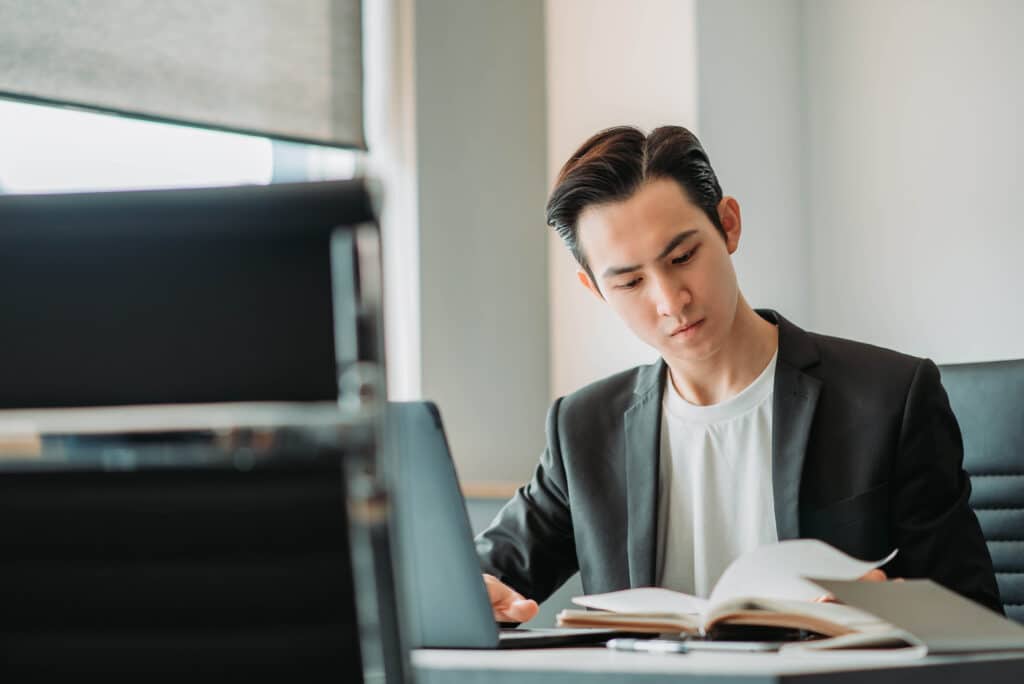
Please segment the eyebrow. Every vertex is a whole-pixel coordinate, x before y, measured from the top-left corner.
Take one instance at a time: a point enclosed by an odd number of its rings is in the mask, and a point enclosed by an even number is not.
[[[665,258],[682,243],[699,232],[695,229],[691,229],[677,234],[666,246],[656,258],[655,261]],[[640,269],[643,265],[629,265],[631,266],[610,267],[603,272],[602,278],[607,278],[635,271]]]

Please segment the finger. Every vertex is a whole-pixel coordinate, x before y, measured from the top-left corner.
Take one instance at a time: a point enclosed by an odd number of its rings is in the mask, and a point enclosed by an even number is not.
[[[518,622],[525,622],[531,619],[537,614],[539,607],[535,600],[527,599],[492,575],[483,572],[484,584],[487,589],[495,619],[499,621]]]
[[[507,585],[502,582],[492,575],[484,573],[483,575],[484,583],[488,593],[490,602],[494,605],[510,603],[511,601],[524,599],[524,597]]]
[[[880,569],[873,569],[861,577],[860,576],[860,581],[878,582],[883,582],[888,579],[886,573]]]
[[[505,585],[492,575],[483,572],[483,580],[490,599],[492,603],[496,600],[501,598],[508,589]]]
[[[818,597],[814,602],[823,603],[839,603],[831,593],[827,593]]]
[[[527,599],[518,599],[507,604],[495,610],[495,616],[498,621],[507,622],[526,622],[535,617],[539,610],[539,607],[535,600]]]

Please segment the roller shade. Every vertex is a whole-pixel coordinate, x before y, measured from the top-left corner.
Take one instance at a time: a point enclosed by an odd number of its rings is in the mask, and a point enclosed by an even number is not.
[[[74,105],[135,116],[335,146],[363,148],[361,14],[360,0],[206,0],[201,2],[162,0],[0,0],[0,95]]]

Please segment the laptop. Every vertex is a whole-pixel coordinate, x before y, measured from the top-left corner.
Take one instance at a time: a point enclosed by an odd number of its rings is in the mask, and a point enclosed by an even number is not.
[[[396,552],[406,617],[405,636],[413,647],[478,649],[531,648],[605,643],[610,638],[626,634],[620,630],[547,628],[500,628],[494,618],[482,576],[464,499],[460,489],[439,411],[432,402],[389,402],[385,420],[386,430],[384,438],[393,473],[397,475],[394,485],[397,548]]]

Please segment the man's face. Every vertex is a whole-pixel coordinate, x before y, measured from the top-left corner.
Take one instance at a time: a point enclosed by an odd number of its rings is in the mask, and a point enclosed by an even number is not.
[[[647,183],[625,201],[589,207],[582,212],[578,222],[578,239],[597,282],[599,293],[635,334],[666,357],[685,363],[710,359],[730,337],[739,299],[739,290],[730,255],[737,249],[740,232],[739,207],[732,198],[725,198],[718,208],[726,233],[725,240],[701,209],[690,202],[684,190],[674,180],[660,179]],[[581,269],[578,276],[589,289],[595,290],[589,278]]]

